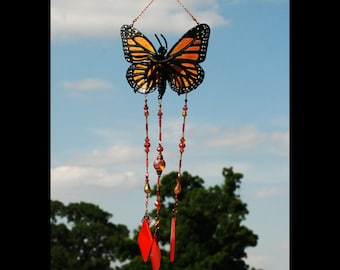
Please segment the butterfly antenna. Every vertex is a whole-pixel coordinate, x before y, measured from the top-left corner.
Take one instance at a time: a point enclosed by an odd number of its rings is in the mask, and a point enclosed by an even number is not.
[[[159,50],[158,50],[160,54],[164,54],[163,55],[166,53],[167,49],[167,42],[165,38],[162,34],[160,34],[163,39],[165,43],[165,47],[166,46],[165,48],[160,41],[160,40],[157,35],[156,33],[155,36],[160,46]]]
[[[163,39],[165,43],[166,47],[165,47],[167,51],[168,46],[167,45],[167,41],[165,37],[161,34],[161,36]]]
[[[161,47],[162,45],[159,38],[158,37],[156,33],[155,36],[157,40],[160,45]]]

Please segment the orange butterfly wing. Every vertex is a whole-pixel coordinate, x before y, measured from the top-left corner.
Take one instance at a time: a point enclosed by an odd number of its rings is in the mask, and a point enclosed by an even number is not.
[[[169,52],[165,60],[168,68],[167,75],[168,73],[168,78],[167,78],[172,90],[176,91],[178,95],[189,92],[197,88],[202,82],[204,78],[204,69],[197,63],[203,62],[206,57],[207,50],[210,33],[210,27],[206,24],[198,24],[198,25],[189,30],[173,47]]]
[[[128,69],[126,75],[127,80],[130,85],[134,90],[136,92],[144,93],[144,94],[152,92],[158,88],[159,78],[159,72],[155,65],[155,61],[151,61],[157,56],[156,50],[150,41],[145,37],[143,33],[129,25],[123,25],[121,28],[121,36],[123,45],[124,57],[128,62],[132,63]]]

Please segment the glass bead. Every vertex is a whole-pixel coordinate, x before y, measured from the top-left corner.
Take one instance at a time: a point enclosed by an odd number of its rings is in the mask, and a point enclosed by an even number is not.
[[[177,182],[177,183],[174,189],[174,193],[177,195],[181,193],[181,186],[180,182]]]
[[[149,183],[145,183],[144,190],[145,193],[148,194],[150,193],[151,189]]]
[[[157,209],[158,210],[159,210],[161,206],[161,202],[159,199],[155,201],[155,206]]]
[[[184,149],[186,145],[184,144],[186,143],[180,143],[179,146],[181,149]]]
[[[144,147],[148,148],[152,145],[148,142],[146,142],[144,145]]]
[[[158,158],[154,161],[153,165],[156,171],[163,171],[165,169],[166,165],[166,164],[162,157],[160,158],[161,157],[156,157]]]

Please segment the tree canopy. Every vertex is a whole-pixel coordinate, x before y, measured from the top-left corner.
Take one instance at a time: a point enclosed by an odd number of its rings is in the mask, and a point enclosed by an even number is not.
[[[245,249],[257,245],[258,236],[242,223],[248,213],[247,206],[236,192],[239,188],[243,177],[242,173],[234,173],[232,167],[221,170],[224,180],[222,184],[205,188],[203,179],[198,176],[193,176],[184,171],[181,176],[182,191],[179,195],[179,201],[176,228],[176,239],[175,262],[169,263],[170,226],[173,204],[173,191],[177,176],[177,172],[172,172],[162,177],[161,182],[161,192],[162,206],[160,210],[160,230],[159,238],[162,256],[161,265],[161,270],[225,270],[248,270],[249,266],[244,261],[247,255]],[[145,263],[142,259],[137,242],[140,227],[135,229],[133,238],[129,238],[129,231],[125,225],[114,225],[108,221],[112,215],[89,203],[71,203],[66,206],[58,201],[51,201],[51,270],[69,270],[73,269],[86,270],[104,270],[108,269],[123,270],[152,270],[150,260]],[[110,266],[110,262],[121,262],[117,267]],[[150,201],[155,194],[156,187],[152,188]],[[155,210],[152,210],[151,216],[155,216]]]
[[[51,223],[51,270],[69,270],[73,269],[86,270],[107,270],[111,269],[111,262],[118,260],[122,261],[128,259],[138,251],[133,240],[129,239],[129,231],[126,226],[121,224],[115,225],[108,221],[112,215],[102,210],[94,204],[82,202],[78,203],[71,203],[66,206],[61,201],[51,201],[50,209]]]

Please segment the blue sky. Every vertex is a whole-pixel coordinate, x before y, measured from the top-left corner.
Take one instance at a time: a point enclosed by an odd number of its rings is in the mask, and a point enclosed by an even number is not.
[[[248,265],[267,270],[289,270],[289,0],[181,0],[199,22],[210,24],[211,32],[206,60],[201,65],[205,72],[205,79],[199,87],[188,94],[188,111],[185,134],[186,142],[182,170],[203,178],[206,186],[219,185],[223,182],[222,167],[231,167],[244,175],[239,192],[242,200],[248,205],[249,215],[244,223],[259,236],[258,246],[246,250]],[[145,154],[144,149],[145,127],[143,109],[145,96],[133,92],[126,80],[125,74],[129,64],[124,59],[120,35],[120,26],[131,22],[149,2],[142,0],[51,0],[51,80],[50,85],[51,109],[51,198],[65,203],[84,201],[97,204],[104,210],[113,214],[112,223],[127,225],[131,231],[139,226],[144,210],[144,195]],[[174,0],[155,0],[133,26],[145,33],[155,45],[154,33],[166,35],[169,48],[196,23]],[[181,135],[182,108],[184,96],[179,96],[168,86],[163,99],[163,134],[164,158],[167,164],[164,174],[178,169],[178,142]],[[150,161],[155,158],[158,137],[157,132],[157,93],[148,95],[149,111],[149,133],[151,141]],[[156,180],[156,174],[150,166],[150,180],[153,185]]]

